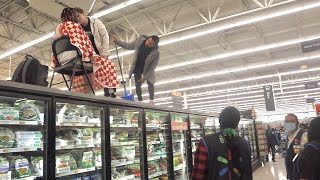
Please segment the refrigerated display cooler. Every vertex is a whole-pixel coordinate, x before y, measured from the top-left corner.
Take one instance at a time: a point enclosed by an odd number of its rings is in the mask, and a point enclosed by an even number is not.
[[[140,179],[165,180],[169,179],[180,180],[191,179],[193,153],[197,145],[192,142],[198,142],[205,134],[215,132],[214,115],[204,114],[186,110],[180,110],[143,104],[97,96],[35,86],[5,81],[0,81],[0,179],[13,180],[13,179],[26,180],[43,179],[47,180],[58,179],[83,180],[135,180]]]

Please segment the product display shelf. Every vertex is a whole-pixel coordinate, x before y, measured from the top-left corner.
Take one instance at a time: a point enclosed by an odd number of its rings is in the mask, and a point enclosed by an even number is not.
[[[247,140],[249,144],[251,151],[251,156],[252,160],[253,160],[257,159],[258,155],[256,141],[255,132],[254,123],[252,119],[241,118],[238,127],[238,132],[239,136],[240,136]]]
[[[168,178],[168,173],[167,175],[168,167],[168,158],[170,142],[169,135],[170,135],[169,126],[169,114],[164,112],[147,111],[145,115],[146,119],[146,132],[147,150],[146,155],[147,153],[148,173],[148,179],[159,178]]]
[[[103,141],[101,131],[102,108],[97,105],[91,105],[84,103],[70,102],[56,101],[56,144],[55,148],[56,156],[56,168],[55,173],[57,178],[64,179],[90,177],[88,176],[94,174],[98,177],[102,177],[101,169],[102,165],[102,155],[101,146]]]
[[[45,98],[29,96],[28,98],[20,97],[21,95],[8,96],[0,96],[0,170],[0,179],[6,180],[9,179],[21,179],[32,180],[37,178],[43,176],[44,166],[43,166],[45,154],[43,146],[45,135],[46,134],[44,125],[46,121],[45,116],[47,119],[47,101]]]
[[[18,156],[26,161],[32,169],[29,177],[11,177],[11,179],[42,179],[46,180],[57,179],[68,179],[72,180],[87,179],[113,179],[123,179],[127,180],[148,179],[188,180],[190,176],[190,169],[192,169],[192,158],[191,141],[196,142],[204,135],[204,124],[201,128],[191,126],[189,117],[196,115],[209,117],[210,115],[201,114],[193,111],[162,107],[160,106],[152,107],[144,104],[67,91],[60,91],[55,89],[10,82],[0,82],[0,96],[6,96],[5,102],[0,97],[0,112],[7,109],[12,116],[2,118],[0,113],[0,128],[6,128],[10,130],[8,134],[20,131],[37,132],[32,139],[33,147],[24,147],[23,142],[24,137],[20,138],[19,147],[15,144],[0,148],[0,158],[5,157]],[[15,117],[20,111],[22,115],[28,118],[37,117],[36,121],[31,121]],[[192,130],[200,133],[202,129],[203,135],[191,137]],[[24,101],[34,105],[20,109]],[[50,163],[55,161],[55,167]],[[28,114],[31,110],[36,112]]]
[[[182,114],[171,114],[172,138],[173,145],[172,143],[173,155],[174,179],[186,179],[190,176],[189,175],[187,168],[188,159],[187,156],[187,142],[188,136],[190,139],[188,128],[189,124],[188,121],[188,117]]]
[[[261,121],[257,121],[256,123],[258,138],[257,136],[258,140],[259,152],[260,156],[260,160],[261,162],[265,162],[266,158],[267,153],[268,155],[267,146],[267,142],[266,135],[265,137],[266,132],[263,125]]]
[[[141,169],[141,161],[142,143],[141,126],[142,128],[141,119],[141,111],[138,109],[122,107],[115,106],[110,108],[110,113],[109,117],[110,121],[110,130],[111,166],[111,175],[112,179],[138,179],[142,176]]]

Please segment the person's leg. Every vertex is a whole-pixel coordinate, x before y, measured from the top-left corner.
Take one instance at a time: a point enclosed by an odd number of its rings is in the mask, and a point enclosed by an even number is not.
[[[149,94],[150,96],[150,101],[153,101],[154,99],[154,84],[150,83],[152,82],[147,81]]]
[[[275,145],[271,145],[272,157],[273,162],[275,162]]]
[[[142,96],[142,91],[141,84],[142,86],[141,82],[138,81],[141,79],[142,75],[143,74],[137,73],[134,74],[135,79],[136,93],[138,97],[139,102],[140,101],[143,101]]]
[[[269,156],[270,150],[271,148],[269,144],[268,145],[267,153],[266,157],[266,161],[269,161]]]

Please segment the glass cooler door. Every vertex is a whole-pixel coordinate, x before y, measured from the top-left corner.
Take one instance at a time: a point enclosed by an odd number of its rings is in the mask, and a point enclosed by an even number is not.
[[[56,102],[56,147],[56,177],[59,179],[102,179],[102,150],[101,145],[103,141],[101,131],[101,122],[103,118],[103,108],[94,105],[76,104],[61,102]]]
[[[148,179],[161,180],[168,179],[168,154],[169,152],[168,147],[170,146],[170,142],[168,137],[170,136],[169,127],[169,117],[168,113],[160,112],[146,112],[146,128],[147,150],[148,172]]]
[[[192,153],[193,155],[196,150],[197,146],[202,136],[203,138],[204,134],[204,125],[206,117],[197,115],[190,115],[190,123],[191,137],[191,141]]]
[[[215,132],[215,118],[213,117],[206,117],[206,119],[204,125],[204,130],[205,132],[204,131],[205,135],[216,133]]]
[[[187,143],[188,123],[187,121],[188,117],[187,115],[177,114],[171,114],[171,120],[172,140],[173,157],[174,173],[174,179],[177,180],[183,180],[188,179],[187,162],[187,156],[186,151]]]
[[[48,121],[48,102],[45,100],[38,100],[29,96],[28,98],[8,97],[0,96],[0,180],[13,180],[17,179],[22,180],[26,180],[43,179],[44,172],[44,163],[46,162],[46,158],[44,152],[45,145],[44,140],[46,136],[45,128],[44,124]]]
[[[141,179],[142,174],[141,172],[142,168],[141,167],[142,149],[141,124],[142,114],[141,110],[137,109],[122,107],[110,107],[110,129],[111,159],[111,175],[113,180],[128,180]]]

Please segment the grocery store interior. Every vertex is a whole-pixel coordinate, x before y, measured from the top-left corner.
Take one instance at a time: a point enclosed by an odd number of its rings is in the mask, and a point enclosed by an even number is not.
[[[98,180],[102,179],[123,180],[149,179],[156,180],[183,180],[192,179],[193,159],[198,144],[205,135],[220,132],[219,114],[227,106],[236,107],[242,115],[237,130],[237,134],[247,140],[251,150],[251,158],[254,180],[286,180],[285,155],[287,133],[284,127],[285,116],[291,112],[298,117],[300,128],[307,132],[311,121],[320,114],[320,95],[318,83],[320,76],[320,65],[316,62],[320,57],[320,36],[317,32],[320,28],[320,0],[80,0],[0,0],[0,176],[0,180],[33,180],[43,179]],[[109,59],[115,66],[118,81],[122,81],[121,71],[126,81],[126,94],[121,83],[117,86],[116,98],[104,97],[103,89],[96,90],[95,95],[69,91],[64,83],[48,87],[53,75],[55,84],[64,80],[52,67],[54,35],[57,27],[61,22],[61,11],[67,7],[81,7],[85,14],[97,18],[104,24],[109,36]],[[144,102],[139,102],[121,99],[121,95],[136,94],[135,80],[129,77],[134,51],[115,46],[112,37],[125,42],[131,42],[142,35],[155,35],[160,37],[159,48],[160,59],[155,72],[155,99],[150,102],[147,82],[142,85]],[[266,161],[267,147],[266,128],[268,124],[278,136],[279,142],[275,147],[275,161]],[[31,57],[46,68],[45,85],[27,83],[28,78],[34,78],[39,84],[40,70],[38,65],[23,63]]]

